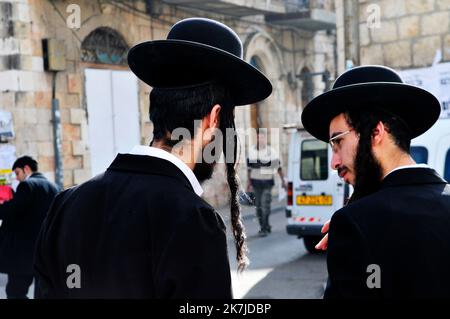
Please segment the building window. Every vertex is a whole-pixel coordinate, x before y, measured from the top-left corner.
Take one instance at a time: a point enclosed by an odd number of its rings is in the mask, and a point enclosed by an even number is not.
[[[84,40],[81,47],[81,60],[85,62],[102,64],[127,65],[126,56],[127,58],[128,47],[122,36],[116,31],[107,27],[100,27],[91,32]]]
[[[415,162],[419,164],[424,163],[422,164],[427,164],[428,162],[428,151],[425,147],[421,146],[412,146],[410,149],[410,153]]]
[[[319,140],[304,140],[301,145],[301,161],[300,174],[301,180],[328,180],[328,150],[327,143]]]

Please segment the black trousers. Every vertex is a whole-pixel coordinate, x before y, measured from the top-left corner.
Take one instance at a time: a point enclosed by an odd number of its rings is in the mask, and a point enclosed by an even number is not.
[[[6,294],[8,299],[28,299],[27,295],[29,288],[33,281],[33,275],[21,274],[8,274],[8,281],[6,287]]]

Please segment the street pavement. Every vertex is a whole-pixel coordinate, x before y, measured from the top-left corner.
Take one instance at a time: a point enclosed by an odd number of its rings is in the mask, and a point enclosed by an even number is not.
[[[255,207],[243,206],[242,215],[246,229],[250,263],[248,269],[242,274],[237,274],[236,268],[234,244],[231,235],[231,226],[229,222],[229,213],[228,208],[218,210],[226,221],[229,238],[228,242],[230,262],[231,262],[234,297],[248,299],[260,298],[265,299],[317,299],[322,297],[327,276],[326,261],[325,254],[312,255],[307,252],[302,241],[295,236],[288,235],[286,231],[286,219],[284,209],[284,202],[279,202],[274,200],[272,204],[272,213],[270,217],[270,222],[272,226],[272,233],[266,237],[258,237],[259,224],[255,214]]]

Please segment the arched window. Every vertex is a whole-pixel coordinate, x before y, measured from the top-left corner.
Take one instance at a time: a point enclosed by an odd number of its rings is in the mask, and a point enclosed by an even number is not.
[[[90,33],[83,41],[81,47],[81,60],[85,62],[103,64],[126,65],[127,63],[126,59],[128,50],[128,46],[122,36],[116,31],[107,27],[99,27]]]

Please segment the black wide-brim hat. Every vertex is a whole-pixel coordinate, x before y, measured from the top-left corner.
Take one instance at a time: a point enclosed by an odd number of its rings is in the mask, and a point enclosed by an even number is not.
[[[301,118],[304,128],[312,135],[320,140],[328,142],[329,138],[329,125],[334,117],[351,109],[381,109],[401,119],[409,130],[411,139],[423,134],[438,120],[441,111],[440,102],[433,94],[421,88],[411,85],[405,84],[398,73],[391,69],[383,66],[370,65],[357,67],[349,70],[338,77],[331,90],[320,95],[315,98],[305,106]]]
[[[235,105],[245,105],[255,103],[264,99],[272,93],[272,85],[265,75],[250,64],[243,60],[243,50],[241,41],[235,32],[225,25],[213,20],[202,18],[189,18],[176,23],[170,30],[166,40],[158,40],[141,43],[131,48],[128,54],[128,64],[133,73],[140,79],[152,87],[161,88],[172,88],[193,86],[215,81],[222,83],[229,88]]]

